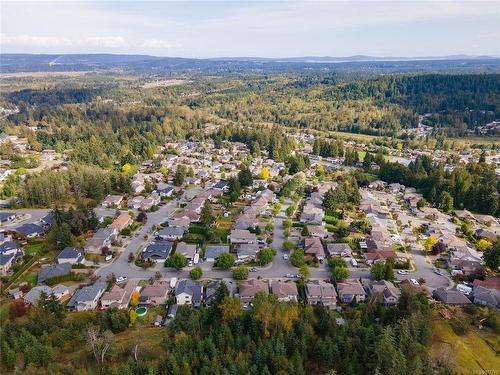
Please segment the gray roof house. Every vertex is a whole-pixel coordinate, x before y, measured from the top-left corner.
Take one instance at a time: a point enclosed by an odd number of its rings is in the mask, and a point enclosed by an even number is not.
[[[98,304],[99,299],[102,295],[106,289],[107,285],[105,282],[97,282],[91,286],[87,286],[77,290],[68,303],[67,306],[68,309],[74,311],[83,311],[92,310],[96,308]]]
[[[329,256],[337,256],[350,257],[352,253],[352,251],[348,243],[328,243],[327,246],[327,251]]]
[[[381,280],[372,283],[369,287],[370,294],[375,294],[379,293],[382,296],[384,305],[387,306],[393,306],[398,303],[401,292],[398,288],[395,287],[393,283],[385,280]]]
[[[321,305],[330,308],[336,308],[337,294],[334,285],[320,280],[312,280],[305,285],[305,292],[308,304],[313,305]]]
[[[255,243],[256,241],[256,235],[245,229],[232,229],[229,236],[228,237],[229,242],[233,244],[248,244]]]
[[[26,223],[28,224],[24,224],[19,227],[15,229],[16,233],[17,233],[23,237],[30,238],[31,238],[43,235],[44,231],[44,230],[41,226],[31,223]]]
[[[59,254],[56,259],[59,264],[66,263],[75,264],[82,263],[84,260],[84,254],[82,250],[77,248],[71,247],[65,247]]]
[[[69,288],[62,284],[58,284],[52,288],[48,286],[44,285],[40,285],[33,288],[28,292],[24,295],[23,299],[26,304],[37,305],[42,293],[45,293],[47,297],[53,294],[58,300],[62,299],[66,296],[69,296]]]
[[[202,284],[189,279],[185,279],[180,281],[175,290],[175,294],[177,305],[191,305],[197,307],[201,306],[203,295],[203,288]]]
[[[147,260],[158,262],[164,262],[167,258],[172,250],[173,243],[168,241],[162,241],[154,243],[147,246],[143,251],[143,258]]]
[[[464,294],[457,290],[451,289],[446,289],[442,287],[435,290],[433,295],[435,299],[440,301],[446,304],[453,305],[462,305],[471,304],[471,302]]]
[[[166,227],[162,229],[157,233],[157,236],[165,240],[178,240],[182,239],[184,235],[187,230],[187,228],[183,227]]]
[[[49,265],[44,267],[39,271],[38,276],[38,282],[39,284],[43,283],[47,280],[56,277],[63,276],[67,275],[71,273],[71,263],[64,263],[60,264]]]
[[[213,262],[223,253],[229,253],[229,246],[225,245],[210,245],[206,247],[206,248],[204,256],[205,260],[209,262]]]
[[[473,299],[475,304],[479,304],[484,306],[500,308],[500,291],[496,289],[492,288],[488,288],[481,286],[474,286],[473,293]]]

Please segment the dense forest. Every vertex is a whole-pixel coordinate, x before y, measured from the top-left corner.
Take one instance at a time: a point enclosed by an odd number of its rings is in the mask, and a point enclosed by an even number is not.
[[[323,308],[278,302],[274,297],[258,294],[251,309],[243,311],[239,299],[227,296],[227,289],[224,285],[219,288],[212,306],[194,310],[184,306],[180,307],[177,316],[162,333],[160,344],[134,342],[118,345],[117,339],[121,332],[137,329],[128,326],[140,323],[131,321],[127,311],[111,310],[68,315],[55,299],[42,297],[38,307],[33,307],[28,311],[16,306],[11,309],[10,319],[1,325],[1,360],[3,369],[24,368],[26,373],[95,374],[275,374],[406,374],[410,375],[429,374],[440,372],[432,367],[428,350],[431,338],[430,324],[431,310],[426,297],[404,288],[398,307],[385,309],[377,298],[364,305],[346,307],[343,320],[336,321],[337,313]],[[20,318],[27,313],[30,320]],[[102,349],[109,342],[109,351]]]
[[[388,182],[396,182],[417,188],[429,202],[446,211],[454,209],[468,209],[480,213],[500,216],[500,181],[495,173],[494,167],[482,161],[478,162],[472,162],[465,166],[460,166],[451,171],[445,171],[443,165],[435,164],[429,156],[420,156],[407,167],[398,163],[382,163],[378,174],[381,179]]]
[[[293,127],[326,130],[336,130],[375,135],[384,135],[393,136],[400,135],[402,130],[417,127],[419,114],[430,113],[434,114],[426,122],[436,127],[435,132],[451,136],[462,136],[469,130],[485,124],[500,116],[500,95],[498,91],[500,84],[500,74],[490,75],[427,75],[391,76],[348,79],[332,76],[318,77],[302,76],[281,80],[270,80],[268,85],[253,85],[250,91],[246,88],[216,95],[191,99],[188,104],[194,107],[206,108],[219,117],[242,123],[270,123]]]
[[[500,117],[500,74],[415,74],[382,76],[316,72],[298,74],[230,76],[231,75],[197,79],[177,87],[145,89],[139,86],[144,78],[123,82],[107,77],[99,86],[97,78],[92,78],[92,84],[80,84],[74,79],[68,88],[59,81],[47,88],[38,83],[31,85],[40,89],[20,89],[18,85],[8,86],[0,98],[4,103],[17,106],[20,111],[1,122],[3,128],[22,124],[39,127],[32,143],[46,148],[77,149],[75,158],[103,165],[110,162],[109,155],[117,155],[116,159],[127,158],[129,154],[147,156],[154,145],[167,134],[190,136],[205,119],[215,116],[223,120],[245,125],[280,125],[305,129],[328,130],[391,136],[406,136],[403,130],[416,127],[418,123],[418,115],[429,114],[423,122],[434,127],[434,135],[461,136]],[[94,156],[86,155],[79,142],[89,142],[91,133],[99,140],[106,140],[106,144],[93,144],[107,150]],[[131,104],[116,106],[111,98],[129,98]]]

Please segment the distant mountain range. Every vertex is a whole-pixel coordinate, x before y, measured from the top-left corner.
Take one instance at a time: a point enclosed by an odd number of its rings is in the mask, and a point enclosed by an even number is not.
[[[194,58],[162,57],[146,55],[100,54],[0,54],[0,73],[22,72],[120,70],[156,73],[203,72],[279,71],[300,71],[306,69],[338,70],[379,72],[410,71],[440,71],[447,70],[476,71],[500,71],[500,57],[494,56],[478,56],[462,55],[419,57],[378,57],[361,55],[342,57],[320,56],[313,56],[278,58],[244,57],[221,57],[201,59]]]

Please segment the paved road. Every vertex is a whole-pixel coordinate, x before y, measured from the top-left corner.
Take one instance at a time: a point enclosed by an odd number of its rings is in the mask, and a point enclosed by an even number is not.
[[[417,279],[422,278],[426,280],[426,286],[433,290],[442,287],[448,288],[449,286],[453,285],[448,276],[444,275],[445,271],[442,271],[443,274],[434,273],[436,269],[429,259],[425,256],[423,246],[415,241],[414,245],[411,246],[411,253],[415,270],[408,275],[396,275],[397,279],[401,280],[408,279]]]
[[[21,217],[12,222],[2,223],[0,227],[5,228],[14,229],[24,224],[31,223],[36,223],[42,218],[48,214],[52,210],[48,209],[19,209],[15,210],[4,210],[0,211],[0,212],[4,212],[15,213]]]
[[[146,279],[154,275],[156,271],[154,268],[146,270],[137,267],[132,263],[128,263],[128,258],[130,253],[134,254],[152,238],[153,226],[164,222],[176,208],[177,203],[174,201],[160,207],[157,212],[148,213],[148,218],[147,223],[140,228],[136,233],[120,256],[110,264],[100,268],[96,272],[97,276],[105,277],[112,273],[116,276],[126,276],[130,278],[142,278]],[[163,264],[156,266],[155,268],[163,268]],[[146,235],[148,236],[148,241],[143,237]]]

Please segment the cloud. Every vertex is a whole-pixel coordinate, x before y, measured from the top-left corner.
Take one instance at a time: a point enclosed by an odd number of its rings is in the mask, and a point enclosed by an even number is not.
[[[77,39],[73,39],[61,37],[40,36],[30,35],[17,35],[13,36],[4,34],[0,34],[0,44],[7,46],[34,47],[94,47],[113,48],[119,48],[127,46],[127,42],[123,37],[117,36],[99,36]]]
[[[173,48],[171,44],[163,40],[155,39],[148,39],[141,44],[141,47],[145,48],[154,49],[168,49]]]

